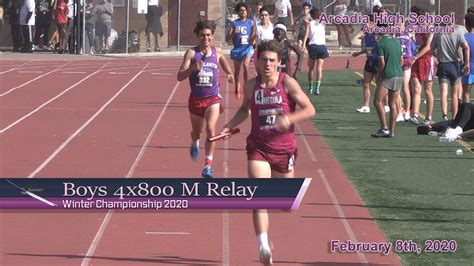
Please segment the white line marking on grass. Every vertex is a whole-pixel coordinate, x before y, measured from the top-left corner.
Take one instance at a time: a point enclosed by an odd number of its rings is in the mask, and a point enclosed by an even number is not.
[[[0,74],[4,74],[9,72],[14,71],[18,69],[28,63],[32,62],[33,61],[29,61],[27,62],[26,62],[20,65],[8,70],[6,70],[2,72],[0,72]]]
[[[145,234],[154,235],[190,235],[190,233],[188,232],[145,232]]]
[[[0,97],[4,96],[12,92],[33,82],[45,76],[57,71],[62,67],[69,63],[69,61],[64,64],[58,67],[53,70],[41,75],[34,78],[29,81],[26,82],[11,89],[5,92],[0,94]]]
[[[109,63],[107,63],[104,65],[98,70],[82,79],[76,83],[57,95],[41,105],[29,113],[25,115],[8,126],[0,130],[0,134],[5,132],[25,119],[37,112],[42,108],[60,97],[90,77],[100,72],[102,68],[106,66]]]
[[[136,166],[141,159],[153,135],[169,105],[180,83],[178,82],[174,88],[164,107],[147,137],[140,150],[130,170],[125,178],[130,178],[134,173]],[[91,257],[92,257],[100,242],[106,229],[109,222],[115,210],[109,210],[106,215],[97,232],[80,266],[85,266],[89,265]]]
[[[336,196],[328,182],[326,177],[322,169],[317,169],[317,170],[324,185],[330,197],[331,201],[335,208],[346,232],[350,239],[355,242],[359,242],[358,241],[350,225],[345,217],[347,217],[346,216],[339,203]],[[358,252],[357,254],[361,263],[365,264],[369,263],[366,257],[363,253]]]

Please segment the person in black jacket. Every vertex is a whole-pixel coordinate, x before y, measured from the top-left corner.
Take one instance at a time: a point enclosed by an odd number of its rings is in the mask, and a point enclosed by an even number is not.
[[[161,17],[163,12],[163,7],[156,5],[152,6],[148,6],[148,11],[146,15],[146,19],[147,23],[146,28],[146,38],[147,52],[151,52],[151,42],[150,44],[151,35],[153,35],[154,41],[154,51],[157,52],[161,51],[159,45],[159,39],[158,34],[161,38],[164,35],[161,21]]]

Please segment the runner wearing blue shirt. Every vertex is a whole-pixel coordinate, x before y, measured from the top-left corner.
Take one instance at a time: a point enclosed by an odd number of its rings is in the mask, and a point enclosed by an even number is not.
[[[255,25],[253,20],[247,17],[249,8],[246,3],[238,3],[235,8],[234,11],[238,13],[239,18],[233,21],[232,22],[226,36],[226,41],[228,42],[232,41],[234,47],[231,51],[231,58],[234,62],[234,70],[235,90],[234,92],[237,98],[240,98],[241,81],[239,80],[240,70],[243,64],[243,71],[244,81],[249,80],[249,65],[254,52],[253,45],[255,39],[256,33]]]

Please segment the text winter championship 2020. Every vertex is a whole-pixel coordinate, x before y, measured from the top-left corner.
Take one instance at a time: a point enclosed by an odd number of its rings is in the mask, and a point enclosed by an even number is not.
[[[378,33],[382,34],[389,33],[401,33],[405,30],[411,33],[439,33],[441,32],[450,33],[454,32],[455,17],[454,13],[446,15],[432,15],[428,13],[422,15],[418,15],[415,13],[409,13],[406,17],[398,13],[393,14],[381,13],[375,13],[372,15],[374,24],[373,26],[369,26],[371,19],[370,15],[365,15],[361,13],[356,13],[349,15],[329,15],[323,12],[319,18],[319,23],[332,24],[360,24],[364,25],[363,29],[363,33]],[[400,27],[403,23],[404,27]]]

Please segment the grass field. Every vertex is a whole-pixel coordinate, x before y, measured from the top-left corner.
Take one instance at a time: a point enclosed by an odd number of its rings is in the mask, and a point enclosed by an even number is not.
[[[437,137],[416,134],[416,126],[404,122],[398,123],[394,139],[374,139],[370,135],[378,130],[379,122],[373,105],[370,114],[358,114],[354,109],[360,107],[362,102],[362,87],[355,82],[360,77],[353,72],[357,70],[340,70],[338,71],[325,71],[320,96],[310,96],[318,112],[314,123],[348,176],[359,192],[375,221],[381,228],[390,242],[394,243],[398,240],[414,241],[422,250],[420,254],[409,252],[398,253],[405,265],[472,265],[474,257],[474,154],[468,148],[474,146],[474,142],[460,143],[441,143]],[[456,240],[457,250],[453,253],[429,253],[424,250],[426,240]],[[441,119],[439,97],[439,88],[436,80],[433,89],[436,98],[433,120]],[[300,75],[300,83],[307,88],[306,73]],[[455,151],[461,148],[464,152],[462,156],[456,156]],[[426,111],[423,102],[420,111]],[[356,216],[348,219],[358,219]]]

